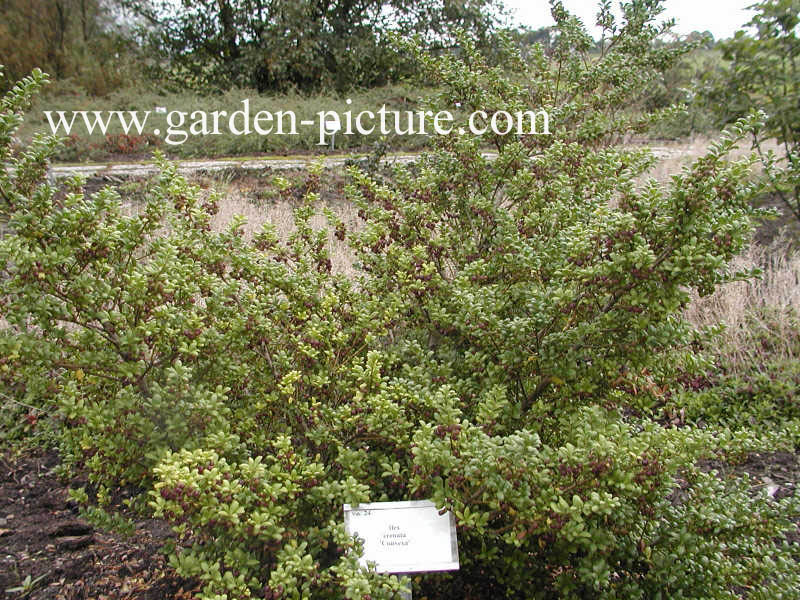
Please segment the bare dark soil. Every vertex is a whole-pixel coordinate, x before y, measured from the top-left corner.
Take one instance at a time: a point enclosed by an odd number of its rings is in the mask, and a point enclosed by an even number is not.
[[[778,451],[767,453],[751,453],[742,463],[732,465],[719,461],[706,461],[703,466],[709,469],[717,470],[721,477],[745,474],[749,475],[753,484],[764,487],[772,497],[777,500],[794,495],[795,491],[800,484],[800,454],[783,451]]]
[[[168,566],[166,558],[159,550],[171,531],[162,521],[146,520],[136,523],[136,532],[129,537],[98,529],[78,516],[78,507],[68,497],[67,490],[72,482],[61,481],[52,470],[58,463],[58,457],[52,453],[41,453],[15,458],[0,454],[0,599],[63,600],[190,600],[198,586],[196,582],[182,579]],[[26,587],[24,582],[29,575],[31,583]]]

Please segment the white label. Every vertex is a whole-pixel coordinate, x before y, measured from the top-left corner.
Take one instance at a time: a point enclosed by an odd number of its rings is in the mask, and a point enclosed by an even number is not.
[[[394,573],[452,570],[459,568],[455,522],[451,512],[440,515],[434,503],[429,501],[407,501],[361,504],[356,506],[344,505],[344,522],[348,533],[364,541],[364,553],[359,561],[366,567],[368,562],[375,563],[377,572]]]

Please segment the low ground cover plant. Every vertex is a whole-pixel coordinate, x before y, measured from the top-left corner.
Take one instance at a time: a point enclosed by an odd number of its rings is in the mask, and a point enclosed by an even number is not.
[[[110,189],[87,195],[76,178],[61,190],[45,181],[46,167],[57,141],[43,137],[14,157],[9,144],[27,102],[45,78],[37,72],[6,95],[0,116],[0,214],[10,230],[0,243],[0,312],[7,325],[0,333],[0,373],[5,395],[49,418],[65,462],[86,470],[100,497],[121,484],[136,489],[148,511],[173,523],[178,537],[171,560],[180,573],[203,580],[203,599],[280,598],[396,599],[403,581],[358,568],[359,543],[344,534],[342,503],[427,498],[456,515],[461,571],[423,577],[413,585],[428,598],[759,598],[796,597],[798,548],[785,538],[800,510],[800,498],[753,495],[746,479],[723,480],[697,466],[701,458],[721,459],[792,442],[792,431],[663,425],[658,411],[673,388],[711,364],[699,349],[711,333],[694,330],[681,316],[691,289],[703,294],[748,274],[729,272],[726,264],[747,245],[758,211],[750,203],[761,187],[750,175],[754,156],[731,162],[726,155],[760,122],[757,114],[736,123],[705,154],[666,183],[637,183],[654,163],[648,151],[614,148],[619,137],[646,127],[660,116],[630,117],[618,108],[679,54],[675,48],[654,48],[658,2],[633,1],[618,24],[605,7],[601,14],[613,41],[598,59],[588,58],[589,37],[558,1],[552,3],[559,33],[551,55],[539,54],[527,86],[484,62],[468,38],[461,39],[461,56],[430,57],[405,47],[443,91],[430,104],[492,111],[547,106],[555,124],[552,135],[485,139],[455,135],[438,140],[435,150],[387,177],[351,169],[347,197],[359,206],[363,227],[353,231],[329,211],[327,228],[311,227],[322,169],[309,169],[300,199],[286,181],[286,200],[295,204],[295,229],[283,240],[269,224],[249,240],[236,219],[221,233],[209,227],[219,199],[189,185],[166,160],[138,215],[125,214],[120,196]],[[327,243],[331,236],[350,243],[357,258],[356,274],[346,277],[332,271]],[[499,153],[495,160],[484,159],[479,148],[488,141]]]

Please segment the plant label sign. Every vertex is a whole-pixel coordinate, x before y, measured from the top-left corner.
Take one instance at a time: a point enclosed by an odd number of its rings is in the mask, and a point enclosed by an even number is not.
[[[459,570],[458,549],[454,516],[450,511],[440,515],[433,501],[417,501],[385,502],[354,505],[344,504],[344,523],[348,534],[364,540],[364,553],[361,558],[361,563],[365,568],[368,562],[375,562],[377,572],[390,573],[405,573],[429,571]]]

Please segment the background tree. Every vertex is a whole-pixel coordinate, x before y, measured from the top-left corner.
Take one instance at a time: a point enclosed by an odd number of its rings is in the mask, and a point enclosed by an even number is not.
[[[91,94],[103,94],[127,82],[128,71],[120,65],[134,48],[133,43],[120,34],[115,17],[116,3],[100,0],[0,0],[0,64],[4,65],[9,76],[0,86],[25,76],[35,68],[40,68],[48,72],[56,79],[73,78]]]
[[[168,1],[143,2],[130,0],[125,5],[146,18],[151,25],[151,41],[170,60],[168,76],[196,87],[226,88],[232,86],[254,87],[260,90],[281,90],[293,87],[303,90],[331,87],[342,89],[354,86],[374,86],[396,80],[410,69],[404,59],[389,47],[386,37],[390,31],[406,35],[421,34],[430,50],[452,47],[454,29],[463,28],[486,42],[501,14],[499,0],[431,0],[424,2],[405,0],[348,0],[339,2],[331,0],[185,0],[178,6]]]
[[[757,106],[768,113],[767,125],[754,140],[769,175],[772,192],[795,218],[800,220],[800,40],[797,35],[800,22],[800,0],[765,0],[755,5],[756,14],[747,25],[752,31],[739,30],[734,38],[722,44],[725,58],[731,61],[728,77],[724,82],[725,90],[720,95],[725,104],[728,117],[735,118]],[[765,150],[762,143],[768,139],[775,139],[780,144],[777,154]],[[789,168],[777,174],[773,167],[782,164]]]

